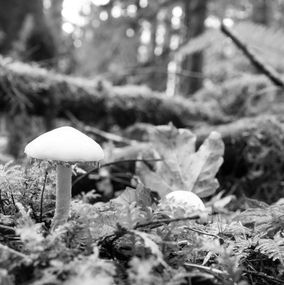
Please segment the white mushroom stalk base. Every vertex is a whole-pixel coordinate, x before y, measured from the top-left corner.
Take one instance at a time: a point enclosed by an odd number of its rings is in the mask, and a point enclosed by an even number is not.
[[[67,221],[69,214],[71,198],[71,189],[72,171],[71,167],[67,167],[59,164],[58,166],[57,164],[57,175],[56,196],[56,206],[55,213],[52,224],[52,230],[55,230],[58,226],[62,225]]]

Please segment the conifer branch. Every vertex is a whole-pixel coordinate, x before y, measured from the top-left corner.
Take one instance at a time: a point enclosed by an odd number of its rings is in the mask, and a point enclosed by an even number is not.
[[[256,55],[251,52],[247,45],[240,40],[237,36],[230,31],[226,25],[222,22],[221,24],[221,28],[220,28],[223,33],[232,40],[235,45],[239,48],[255,67],[270,79],[275,85],[279,87],[284,88],[284,82],[280,75],[274,70],[265,65]]]

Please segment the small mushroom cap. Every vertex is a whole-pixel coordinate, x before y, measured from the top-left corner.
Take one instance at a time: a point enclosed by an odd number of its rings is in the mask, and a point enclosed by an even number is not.
[[[203,211],[205,210],[205,206],[201,199],[194,193],[189,191],[179,190],[168,193],[165,198],[165,199],[171,202],[172,202],[172,204],[176,206],[180,206],[185,207],[192,210],[196,210]]]
[[[85,162],[98,161],[104,159],[104,153],[101,147],[92,139],[86,135],[79,131],[73,128],[68,126],[64,126],[45,133],[41,135],[29,143],[25,148],[25,152],[27,156],[38,159],[47,160],[53,160],[67,162]]]

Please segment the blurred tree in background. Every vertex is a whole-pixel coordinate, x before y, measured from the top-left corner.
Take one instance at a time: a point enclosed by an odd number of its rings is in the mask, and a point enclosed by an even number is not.
[[[71,73],[82,76],[106,78],[116,85],[131,84],[146,84],[153,90],[164,91],[169,95],[180,94],[187,97],[193,95],[197,91],[239,74],[245,70],[254,70],[227,39],[221,38],[217,31],[220,24],[220,20],[224,20],[229,27],[238,27],[239,22],[244,25],[239,30],[246,41],[251,40],[244,23],[255,23],[256,27],[267,27],[266,32],[272,34],[271,29],[278,30],[283,27],[284,0],[244,0],[238,1],[216,0],[177,0],[173,1],[165,0],[150,1],[146,0],[114,0],[86,0],[82,1],[70,0],[30,0],[25,2],[20,0],[0,0],[0,53],[25,61],[35,61],[42,65],[50,67],[64,73]],[[259,39],[263,36],[258,31]],[[257,35],[253,35],[256,41]],[[265,59],[269,58],[266,53]]]
[[[49,66],[53,66],[53,60],[57,55],[57,48],[54,36],[48,25],[44,16],[43,2],[37,0],[25,1],[15,0],[9,1],[1,0],[0,3],[1,8],[0,13],[0,29],[2,36],[0,43],[0,52],[3,54],[11,54],[24,60],[29,61],[36,61],[40,62],[44,65]]]

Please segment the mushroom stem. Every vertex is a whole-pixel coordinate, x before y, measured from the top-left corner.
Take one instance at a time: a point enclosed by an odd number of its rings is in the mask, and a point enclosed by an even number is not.
[[[55,213],[52,224],[52,230],[56,229],[59,226],[63,224],[67,221],[69,214],[70,205],[71,199],[71,187],[72,171],[71,167],[67,167],[59,164],[57,166],[57,175],[56,196],[56,206]]]

